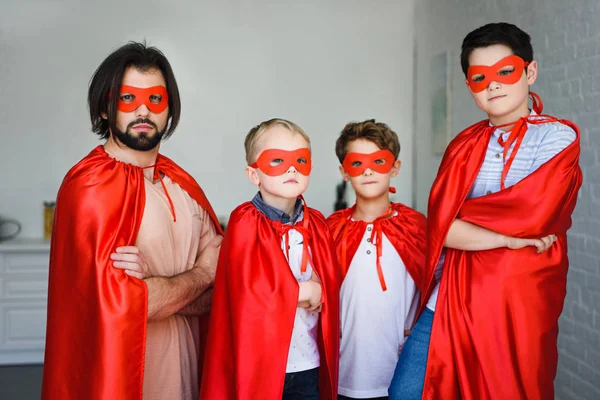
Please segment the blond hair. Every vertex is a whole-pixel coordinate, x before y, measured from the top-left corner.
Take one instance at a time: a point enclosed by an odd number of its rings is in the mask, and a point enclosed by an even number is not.
[[[296,124],[288,120],[278,118],[274,118],[263,122],[251,129],[246,136],[244,144],[245,147],[246,159],[248,165],[252,165],[258,157],[258,141],[261,135],[269,129],[277,125],[282,126],[292,132],[301,135],[306,140],[309,145],[310,150],[310,139],[303,129]]]

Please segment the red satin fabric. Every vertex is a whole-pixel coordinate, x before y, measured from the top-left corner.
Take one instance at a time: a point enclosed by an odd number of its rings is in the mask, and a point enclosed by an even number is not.
[[[134,245],[146,203],[143,169],[112,159],[100,145],[68,172],[59,190],[51,246],[49,278],[48,313],[42,399],[51,400],[107,399],[114,400],[141,399],[144,370],[145,340],[147,320],[147,287],[143,281],[130,277],[112,265],[110,255],[119,246]],[[208,211],[219,233],[220,226],[212,208],[201,189],[191,176],[166,157],[158,155],[156,167],[190,194],[199,205]],[[205,317],[201,324],[206,332],[207,321]]]
[[[491,195],[464,201],[484,159],[490,136],[495,128],[483,121],[463,131],[448,147],[430,194],[428,218],[428,245],[427,266],[429,273],[429,294],[435,285],[433,274],[451,223],[457,218],[509,236],[535,239],[557,233],[558,239],[548,251],[538,255],[532,246],[519,250],[500,249],[472,252],[447,249],[431,338],[423,399],[553,399],[553,378],[556,373],[558,320],[564,302],[568,264],[566,232],[571,225],[571,216],[582,177],[578,162],[580,150],[578,129],[572,122],[561,120],[577,132],[576,141],[532,174],[514,186]]]
[[[232,212],[226,235],[222,244],[214,290],[208,346],[200,398],[209,400],[281,399],[282,395],[288,354],[298,298],[298,286],[281,248],[282,224],[266,218],[252,203],[246,202]],[[320,399],[337,399],[339,340],[339,290],[340,280],[332,242],[323,216],[317,210],[309,209],[308,234],[303,236],[308,240],[313,262],[312,267],[321,280],[324,303],[320,317],[318,342],[321,355],[321,364],[319,376]]]
[[[393,245],[405,264],[407,270],[422,294],[426,287],[425,253],[426,243],[426,220],[423,214],[401,204],[391,203],[392,209],[397,215],[381,220],[379,224],[381,231]],[[350,219],[356,206],[333,213],[327,220],[331,232],[335,241],[337,256],[341,266],[343,279],[359,246],[368,223],[361,221],[354,221]],[[373,273],[377,273],[374,269]]]

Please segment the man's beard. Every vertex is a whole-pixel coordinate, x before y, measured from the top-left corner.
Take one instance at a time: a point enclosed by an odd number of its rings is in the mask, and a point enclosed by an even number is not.
[[[162,131],[159,131],[155,123],[146,118],[141,118],[133,121],[127,125],[125,132],[121,131],[117,128],[116,128],[114,133],[116,138],[124,145],[131,149],[139,151],[149,151],[155,148],[161,141],[163,136],[166,131],[167,127]],[[153,134],[148,132],[137,132],[137,135],[133,134],[131,130],[133,126],[140,124],[147,124],[152,126],[155,130]]]

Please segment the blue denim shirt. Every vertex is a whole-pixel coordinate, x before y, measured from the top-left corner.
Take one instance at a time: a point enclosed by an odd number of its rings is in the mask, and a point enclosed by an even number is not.
[[[272,220],[281,222],[283,224],[289,224],[293,225],[297,223],[300,218],[303,214],[303,204],[301,199],[297,198],[294,209],[294,214],[293,218],[286,213],[264,202],[260,193],[261,192],[257,192],[252,201],[256,208],[268,218]]]

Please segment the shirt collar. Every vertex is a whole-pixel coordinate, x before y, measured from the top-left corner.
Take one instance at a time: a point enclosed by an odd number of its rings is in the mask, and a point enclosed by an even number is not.
[[[294,208],[294,213],[293,218],[286,213],[266,203],[261,196],[260,192],[257,193],[252,200],[252,202],[256,208],[268,218],[272,220],[280,222],[283,224],[291,224],[293,225],[300,221],[303,214],[303,204],[301,199],[297,198]]]
[[[494,130],[493,135],[494,137],[499,138],[501,134],[502,135],[510,133],[503,130],[498,128]],[[534,117],[538,116],[538,115],[532,108],[530,111],[529,117]],[[492,126],[492,125],[490,121],[489,125]],[[530,125],[528,122],[528,126]]]

